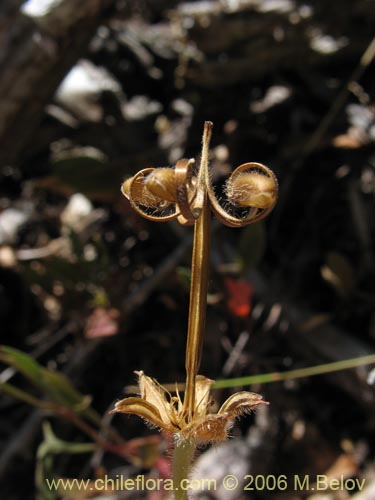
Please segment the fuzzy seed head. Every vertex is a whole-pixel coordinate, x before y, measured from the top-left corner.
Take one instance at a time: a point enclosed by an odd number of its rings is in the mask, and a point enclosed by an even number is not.
[[[260,173],[252,172],[244,172],[230,178],[227,183],[226,188],[226,193],[229,199],[233,204],[245,207],[253,207],[261,209],[266,209],[274,204],[277,196],[277,186],[275,181],[273,178]]]

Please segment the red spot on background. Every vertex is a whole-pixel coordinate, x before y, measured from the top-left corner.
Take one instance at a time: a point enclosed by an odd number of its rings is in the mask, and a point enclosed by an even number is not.
[[[225,278],[225,283],[228,294],[227,305],[228,308],[232,314],[238,317],[244,317],[248,316],[251,311],[251,305],[253,294],[253,286],[247,281],[239,279],[235,279],[229,277]]]

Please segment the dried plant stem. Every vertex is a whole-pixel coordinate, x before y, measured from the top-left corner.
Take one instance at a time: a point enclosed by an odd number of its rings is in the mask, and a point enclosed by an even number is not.
[[[116,444],[113,443],[107,440],[102,436],[82,418],[74,412],[65,407],[56,407],[54,411],[56,415],[58,415],[64,418],[69,421],[73,424],[93,440],[98,446],[100,448],[118,455],[124,457],[125,452],[125,448],[126,442],[120,437],[122,436],[117,435]]]
[[[190,465],[192,460],[195,449],[195,444],[191,441],[185,440],[180,442],[176,442],[174,450],[173,459],[173,476],[175,492],[175,500],[188,500],[188,496],[187,491],[182,490],[181,486],[186,487],[187,484],[184,485],[184,480],[188,478],[190,469]]]
[[[212,122],[205,122],[202,143],[202,150],[201,163],[199,172],[197,201],[200,212],[194,227],[194,239],[193,243],[188,328],[185,365],[186,371],[186,384],[185,395],[183,404],[185,417],[190,422],[194,416],[196,381],[201,359],[206,311],[209,265],[210,229],[211,212],[207,194],[208,174],[208,155],[212,126]],[[175,487],[175,500],[188,500],[188,493],[181,488],[182,481],[188,477],[195,448],[194,441],[184,440],[175,442],[173,461],[173,476]]]
[[[184,401],[184,409],[187,419],[191,420],[194,412],[195,398],[195,380],[198,373],[201,358],[203,338],[205,327],[209,263],[210,229],[210,208],[206,190],[208,171],[208,151],[211,134],[212,122],[205,122],[202,142],[203,142],[201,162],[198,181],[198,195],[201,210],[198,218],[195,223],[194,230],[194,240],[193,245],[189,311],[185,366],[186,370],[186,387]]]
[[[195,226],[192,265],[190,297],[187,344],[185,367],[186,367],[186,388],[184,402],[184,408],[190,419],[193,417],[193,413],[195,401],[195,380],[199,367],[201,358],[203,335],[205,328],[205,313],[207,298],[208,275],[209,259],[209,238],[210,212],[206,201]]]

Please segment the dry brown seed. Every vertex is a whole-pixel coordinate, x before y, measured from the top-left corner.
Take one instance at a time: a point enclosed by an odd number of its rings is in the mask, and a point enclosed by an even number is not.
[[[274,204],[277,194],[277,187],[274,179],[262,174],[253,172],[247,173],[246,172],[235,176],[234,178],[230,178],[226,187],[226,191],[228,198],[235,204],[246,207],[253,207],[263,209],[268,208]]]
[[[154,195],[162,199],[170,202],[175,203],[177,199],[175,179],[174,170],[167,168],[157,168],[147,176],[145,180],[145,184],[148,190]]]
[[[142,196],[144,188],[144,179],[140,178],[139,180],[135,181],[135,183],[133,187],[133,196],[138,200],[142,198]],[[124,196],[129,200],[130,198],[130,187],[132,180],[133,182],[133,177],[129,177],[122,185],[121,190]]]
[[[146,185],[146,179],[149,177],[139,176],[136,178],[132,177],[126,180],[122,185],[121,190],[123,194],[126,198],[132,202],[134,202],[150,208],[160,208],[165,200],[159,197],[150,191]]]

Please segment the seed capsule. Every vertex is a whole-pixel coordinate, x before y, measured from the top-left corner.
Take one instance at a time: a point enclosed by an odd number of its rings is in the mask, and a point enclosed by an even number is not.
[[[155,196],[162,199],[172,203],[175,203],[177,199],[176,187],[174,170],[167,168],[156,168],[146,177],[145,181],[145,185],[150,192]]]
[[[266,209],[270,207],[275,203],[277,195],[277,186],[275,180],[271,177],[255,172],[245,172],[234,176],[229,179],[226,186],[226,192],[228,199],[232,201],[234,204],[245,207],[253,207],[261,209]]]

